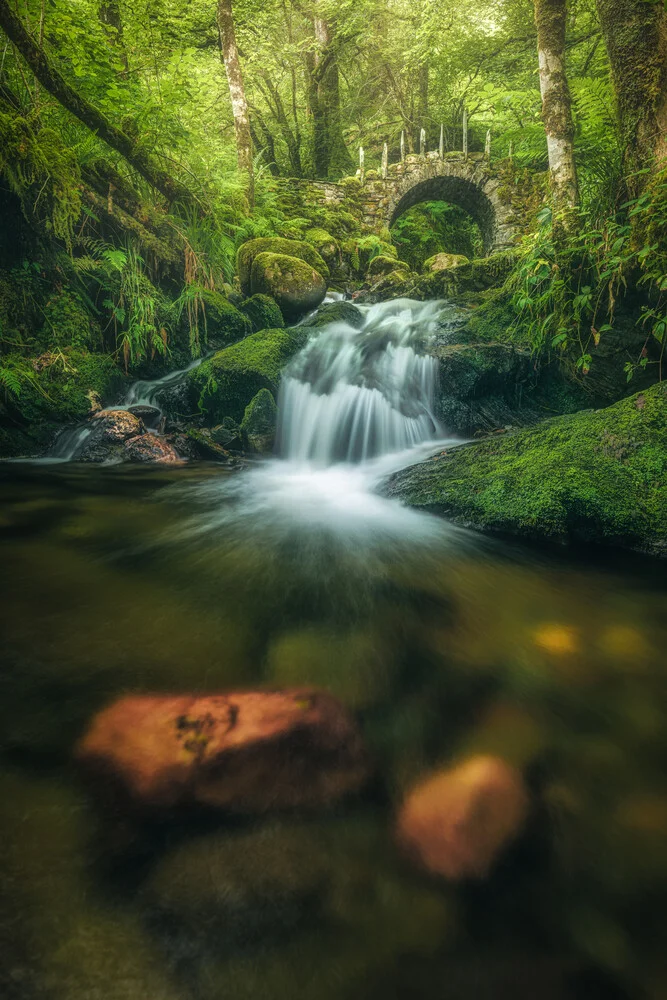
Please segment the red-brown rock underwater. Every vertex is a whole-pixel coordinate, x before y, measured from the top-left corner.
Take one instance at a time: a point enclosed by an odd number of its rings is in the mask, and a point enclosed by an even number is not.
[[[101,795],[110,791],[140,811],[165,810],[193,804],[241,813],[261,813],[271,809],[324,807],[361,788],[370,775],[369,761],[357,726],[345,709],[328,694],[310,689],[291,689],[275,691],[249,691],[200,696],[143,695],[122,697],[97,714],[75,750],[76,759]]]

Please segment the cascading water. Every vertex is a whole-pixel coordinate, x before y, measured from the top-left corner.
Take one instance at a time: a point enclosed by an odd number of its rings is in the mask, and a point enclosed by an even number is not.
[[[437,370],[435,358],[417,352],[434,335],[441,304],[436,302],[422,304],[403,299],[365,308],[364,322],[360,329],[346,322],[333,322],[306,345],[284,376],[279,399],[278,452],[284,459],[326,466],[339,462],[361,462],[383,455],[406,450],[438,436],[441,431],[433,412]]]
[[[278,402],[277,458],[259,463],[246,473],[224,476],[176,489],[192,514],[176,540],[210,537],[233,539],[246,558],[249,551],[261,551],[264,570],[273,553],[277,578],[286,562],[299,562],[299,574],[321,587],[322,581],[351,574],[358,578],[412,556],[417,545],[423,552],[462,534],[444,521],[407,508],[378,494],[377,488],[389,474],[430,455],[448,442],[434,412],[438,362],[424,351],[436,335],[444,303],[396,300],[358,309],[359,324],[336,321],[318,329],[284,374]]]

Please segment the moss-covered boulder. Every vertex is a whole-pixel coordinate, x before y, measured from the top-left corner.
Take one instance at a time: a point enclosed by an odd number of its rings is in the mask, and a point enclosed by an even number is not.
[[[469,262],[468,258],[464,255],[445,253],[438,253],[427,259],[424,263],[424,271],[429,273],[434,272],[453,269]]]
[[[204,290],[201,295],[206,321],[206,337],[208,344],[212,347],[217,347],[234,342],[243,338],[252,332],[252,322],[248,315],[241,311],[229,302],[224,295],[214,291]]]
[[[277,302],[285,318],[289,320],[297,319],[307,312],[317,307],[324,299],[327,287],[325,279],[320,272],[302,260],[288,255],[267,252],[257,256],[253,263],[251,277],[251,287],[253,294],[260,293],[271,295]]]
[[[368,266],[367,275],[372,277],[373,276],[388,274],[394,271],[399,271],[410,272],[410,266],[405,262],[384,254],[379,254],[371,259]]]
[[[199,408],[209,423],[215,425],[228,416],[238,423],[243,419],[246,406],[261,389],[266,388],[275,395],[279,387],[282,370],[289,361],[304,345],[308,337],[308,331],[304,328],[263,330],[249,336],[242,341],[220,351],[187,374],[187,387],[191,408]]]
[[[254,261],[260,254],[267,253],[285,255],[296,258],[308,264],[326,279],[329,275],[329,269],[324,260],[311,243],[298,240],[294,240],[277,237],[255,239],[242,244],[237,253],[236,261],[241,290],[247,296],[257,290],[251,288],[251,274]]]
[[[277,406],[273,395],[268,389],[264,388],[255,395],[246,408],[241,425],[241,429],[244,439],[250,450],[262,454],[269,454],[273,449],[276,429],[277,415]]]
[[[251,323],[253,332],[265,329],[280,328],[284,326],[283,316],[275,300],[270,296],[262,294],[255,294],[244,301],[239,307],[240,311],[247,316]]]
[[[324,229],[318,228],[310,228],[304,234],[304,240],[313,246],[325,261],[329,267],[335,266],[339,260],[341,251],[339,243],[329,232]]]
[[[67,290],[59,290],[49,297],[44,305],[43,316],[44,322],[38,339],[44,344],[55,345],[61,348],[68,347],[86,350],[99,350],[102,346],[102,338],[100,326],[92,317],[79,298]]]
[[[303,326],[309,328],[319,328],[335,322],[343,322],[357,329],[362,327],[365,320],[364,313],[356,306],[352,302],[341,300],[323,304],[318,310],[316,314],[304,322]]]
[[[502,436],[494,436],[476,444],[446,450],[441,456],[395,475],[387,486],[388,493],[411,505],[447,516],[456,522],[489,531],[538,539],[611,543],[667,555],[667,386],[661,383],[602,410],[580,412],[547,420],[535,427]]]

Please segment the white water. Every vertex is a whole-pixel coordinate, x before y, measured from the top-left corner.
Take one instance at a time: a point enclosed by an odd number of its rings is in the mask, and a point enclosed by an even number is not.
[[[406,449],[443,435],[433,411],[438,364],[435,359],[417,351],[434,335],[441,304],[436,302],[418,303],[407,300],[394,301],[364,308],[365,321],[361,330],[343,322],[332,323],[308,344],[287,371],[281,387],[279,403],[278,451],[285,459],[325,466],[338,461],[357,462]]]
[[[262,552],[262,567],[274,556],[278,564],[297,561],[318,581],[349,572],[357,576],[379,571],[384,575],[401,561],[413,557],[416,546],[425,554],[465,534],[435,517],[412,510],[376,492],[389,474],[424,459],[453,441],[438,422],[434,412],[438,362],[424,351],[435,336],[443,303],[396,300],[363,308],[364,322],[361,330],[339,321],[317,330],[284,374],[278,402],[277,456],[242,474],[218,477],[175,490],[194,512],[176,540],[209,539],[228,548],[225,558],[248,557],[248,551]]]

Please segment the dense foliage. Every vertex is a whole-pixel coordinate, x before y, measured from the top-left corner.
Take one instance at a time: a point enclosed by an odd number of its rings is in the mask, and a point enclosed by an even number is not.
[[[221,8],[212,2],[101,0],[1,0],[6,39],[0,34],[0,355],[0,379],[7,399],[17,399],[36,371],[25,359],[72,349],[112,354],[126,371],[167,356],[202,352],[208,336],[206,293],[232,294],[237,247],[252,237],[319,235],[348,254],[350,280],[361,280],[369,257],[387,253],[386,243],[365,236],[349,212],[301,217],[274,189],[273,177],[329,177],[354,174],[358,146],[364,146],[367,171],[379,169],[384,142],[395,162],[403,132],[408,153],[419,148],[419,130],[425,129],[427,149],[437,148],[442,128],[445,149],[461,149],[464,109],[469,123],[469,150],[481,152],[490,129],[492,161],[505,160],[534,178],[550,165],[538,76],[533,0],[460,0],[454,7],[427,0],[234,0],[232,11],[253,149],[254,193],[237,165],[238,128],[221,53]],[[566,234],[546,202],[520,249],[504,295],[512,297],[515,316],[509,334],[537,351],[556,351],[583,378],[594,366],[596,347],[621,318],[646,332],[646,344],[625,359],[629,379],[638,367],[653,366],[660,376],[665,330],[667,187],[665,173],[642,161],[628,129],[628,101],[618,107],[619,67],[610,36],[609,4],[575,0],[567,8],[565,67],[569,87],[580,204]],[[410,209],[395,225],[391,236],[401,258],[416,271],[437,251],[482,256],[478,227],[457,205],[435,203]],[[652,68],[651,95],[662,85]],[[46,77],[37,64],[41,57],[50,67]],[[627,176],[630,161],[641,173]],[[637,3],[623,0],[632,15]]]

